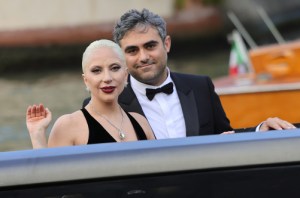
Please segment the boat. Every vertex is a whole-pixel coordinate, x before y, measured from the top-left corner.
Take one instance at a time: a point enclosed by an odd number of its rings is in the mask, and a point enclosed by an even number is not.
[[[74,198],[101,197],[105,198],[140,197],[151,197],[162,198],[169,197],[178,198],[211,197],[218,198],[231,197],[256,198],[273,197],[300,197],[298,186],[300,180],[300,129],[273,131],[265,133],[243,133],[227,135],[213,135],[171,139],[101,144],[62,147],[41,149],[0,152],[0,198],[15,198],[19,197],[44,198]]]
[[[240,24],[239,25],[234,17],[233,20],[239,30],[233,31],[231,39],[238,43],[241,51],[245,58],[243,68],[247,62],[247,69],[234,75],[229,75],[214,79],[215,90],[219,96],[224,109],[231,122],[232,128],[245,128],[255,126],[270,117],[278,117],[293,123],[300,123],[300,115],[297,110],[300,108],[300,103],[298,99],[300,95],[300,40],[296,40],[287,42],[283,40],[278,32],[274,32],[275,38],[278,38],[278,43],[261,46],[256,46],[252,40],[247,41],[250,38]],[[248,51],[243,42],[245,39],[251,47]],[[241,35],[246,38],[241,40]],[[268,25],[270,28],[270,20]]]
[[[109,13],[104,12],[106,8],[107,1],[103,0],[92,2],[87,1],[74,7],[66,6],[64,2],[48,2],[45,4],[49,7],[45,14],[34,20],[30,17],[30,13],[43,8],[45,5],[32,3],[34,6],[27,7],[21,10],[23,12],[15,12],[19,10],[12,6],[6,9],[16,14],[12,17],[6,13],[3,15],[11,20],[3,21],[7,27],[0,30],[0,47],[5,48],[28,47],[78,45],[89,43],[100,38],[107,39],[112,39],[112,31],[120,13],[133,8],[142,9],[149,2],[145,1],[136,2],[132,1],[126,5],[113,1],[107,5],[113,8]],[[173,1],[168,0],[163,2],[156,1],[147,6],[151,10],[157,10],[159,14],[163,16],[168,25],[168,33],[175,39],[186,39],[187,36],[192,37],[205,37],[220,33],[223,27],[223,23],[221,13],[217,8],[210,6],[201,6],[192,4],[186,8],[175,10]],[[63,15],[58,20],[56,15],[52,13],[56,11],[59,6]],[[83,6],[83,13],[78,13],[79,6]],[[17,21],[23,21],[24,24],[21,24]],[[47,26],[46,24],[52,24]],[[14,23],[9,23],[11,21]]]

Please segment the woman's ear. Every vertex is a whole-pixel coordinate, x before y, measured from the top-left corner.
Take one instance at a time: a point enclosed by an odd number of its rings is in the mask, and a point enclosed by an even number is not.
[[[86,84],[86,78],[84,73],[83,72],[82,77],[85,84]]]
[[[128,72],[128,68],[126,68],[125,71],[125,80],[124,87],[126,87],[128,83],[128,77],[129,73]]]
[[[84,73],[83,75],[82,73],[82,77],[84,82],[86,86],[86,89],[89,93],[90,91],[90,90],[88,86],[87,80]]]

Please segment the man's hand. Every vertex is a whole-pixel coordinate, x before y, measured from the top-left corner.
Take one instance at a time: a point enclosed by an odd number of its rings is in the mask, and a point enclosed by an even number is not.
[[[278,130],[293,129],[297,128],[294,125],[288,122],[277,117],[273,117],[275,118],[269,118],[260,125],[259,131]]]
[[[222,134],[234,134],[236,132],[234,131],[228,131],[221,133]]]

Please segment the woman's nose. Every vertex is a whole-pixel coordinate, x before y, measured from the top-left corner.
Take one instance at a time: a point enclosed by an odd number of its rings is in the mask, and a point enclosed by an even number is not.
[[[103,81],[107,83],[111,82],[112,81],[112,77],[110,71],[105,71],[103,77]]]

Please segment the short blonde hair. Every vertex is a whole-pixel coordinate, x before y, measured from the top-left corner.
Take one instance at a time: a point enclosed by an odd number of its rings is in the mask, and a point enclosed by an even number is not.
[[[124,63],[124,64],[126,63],[124,54],[122,50],[119,45],[114,42],[110,40],[104,39],[100,39],[102,40],[98,40],[94,41],[91,43],[89,45],[85,50],[83,54],[82,61],[82,70],[84,74],[85,67],[88,61],[89,57],[94,51],[103,47],[108,47],[115,51],[119,57]]]

